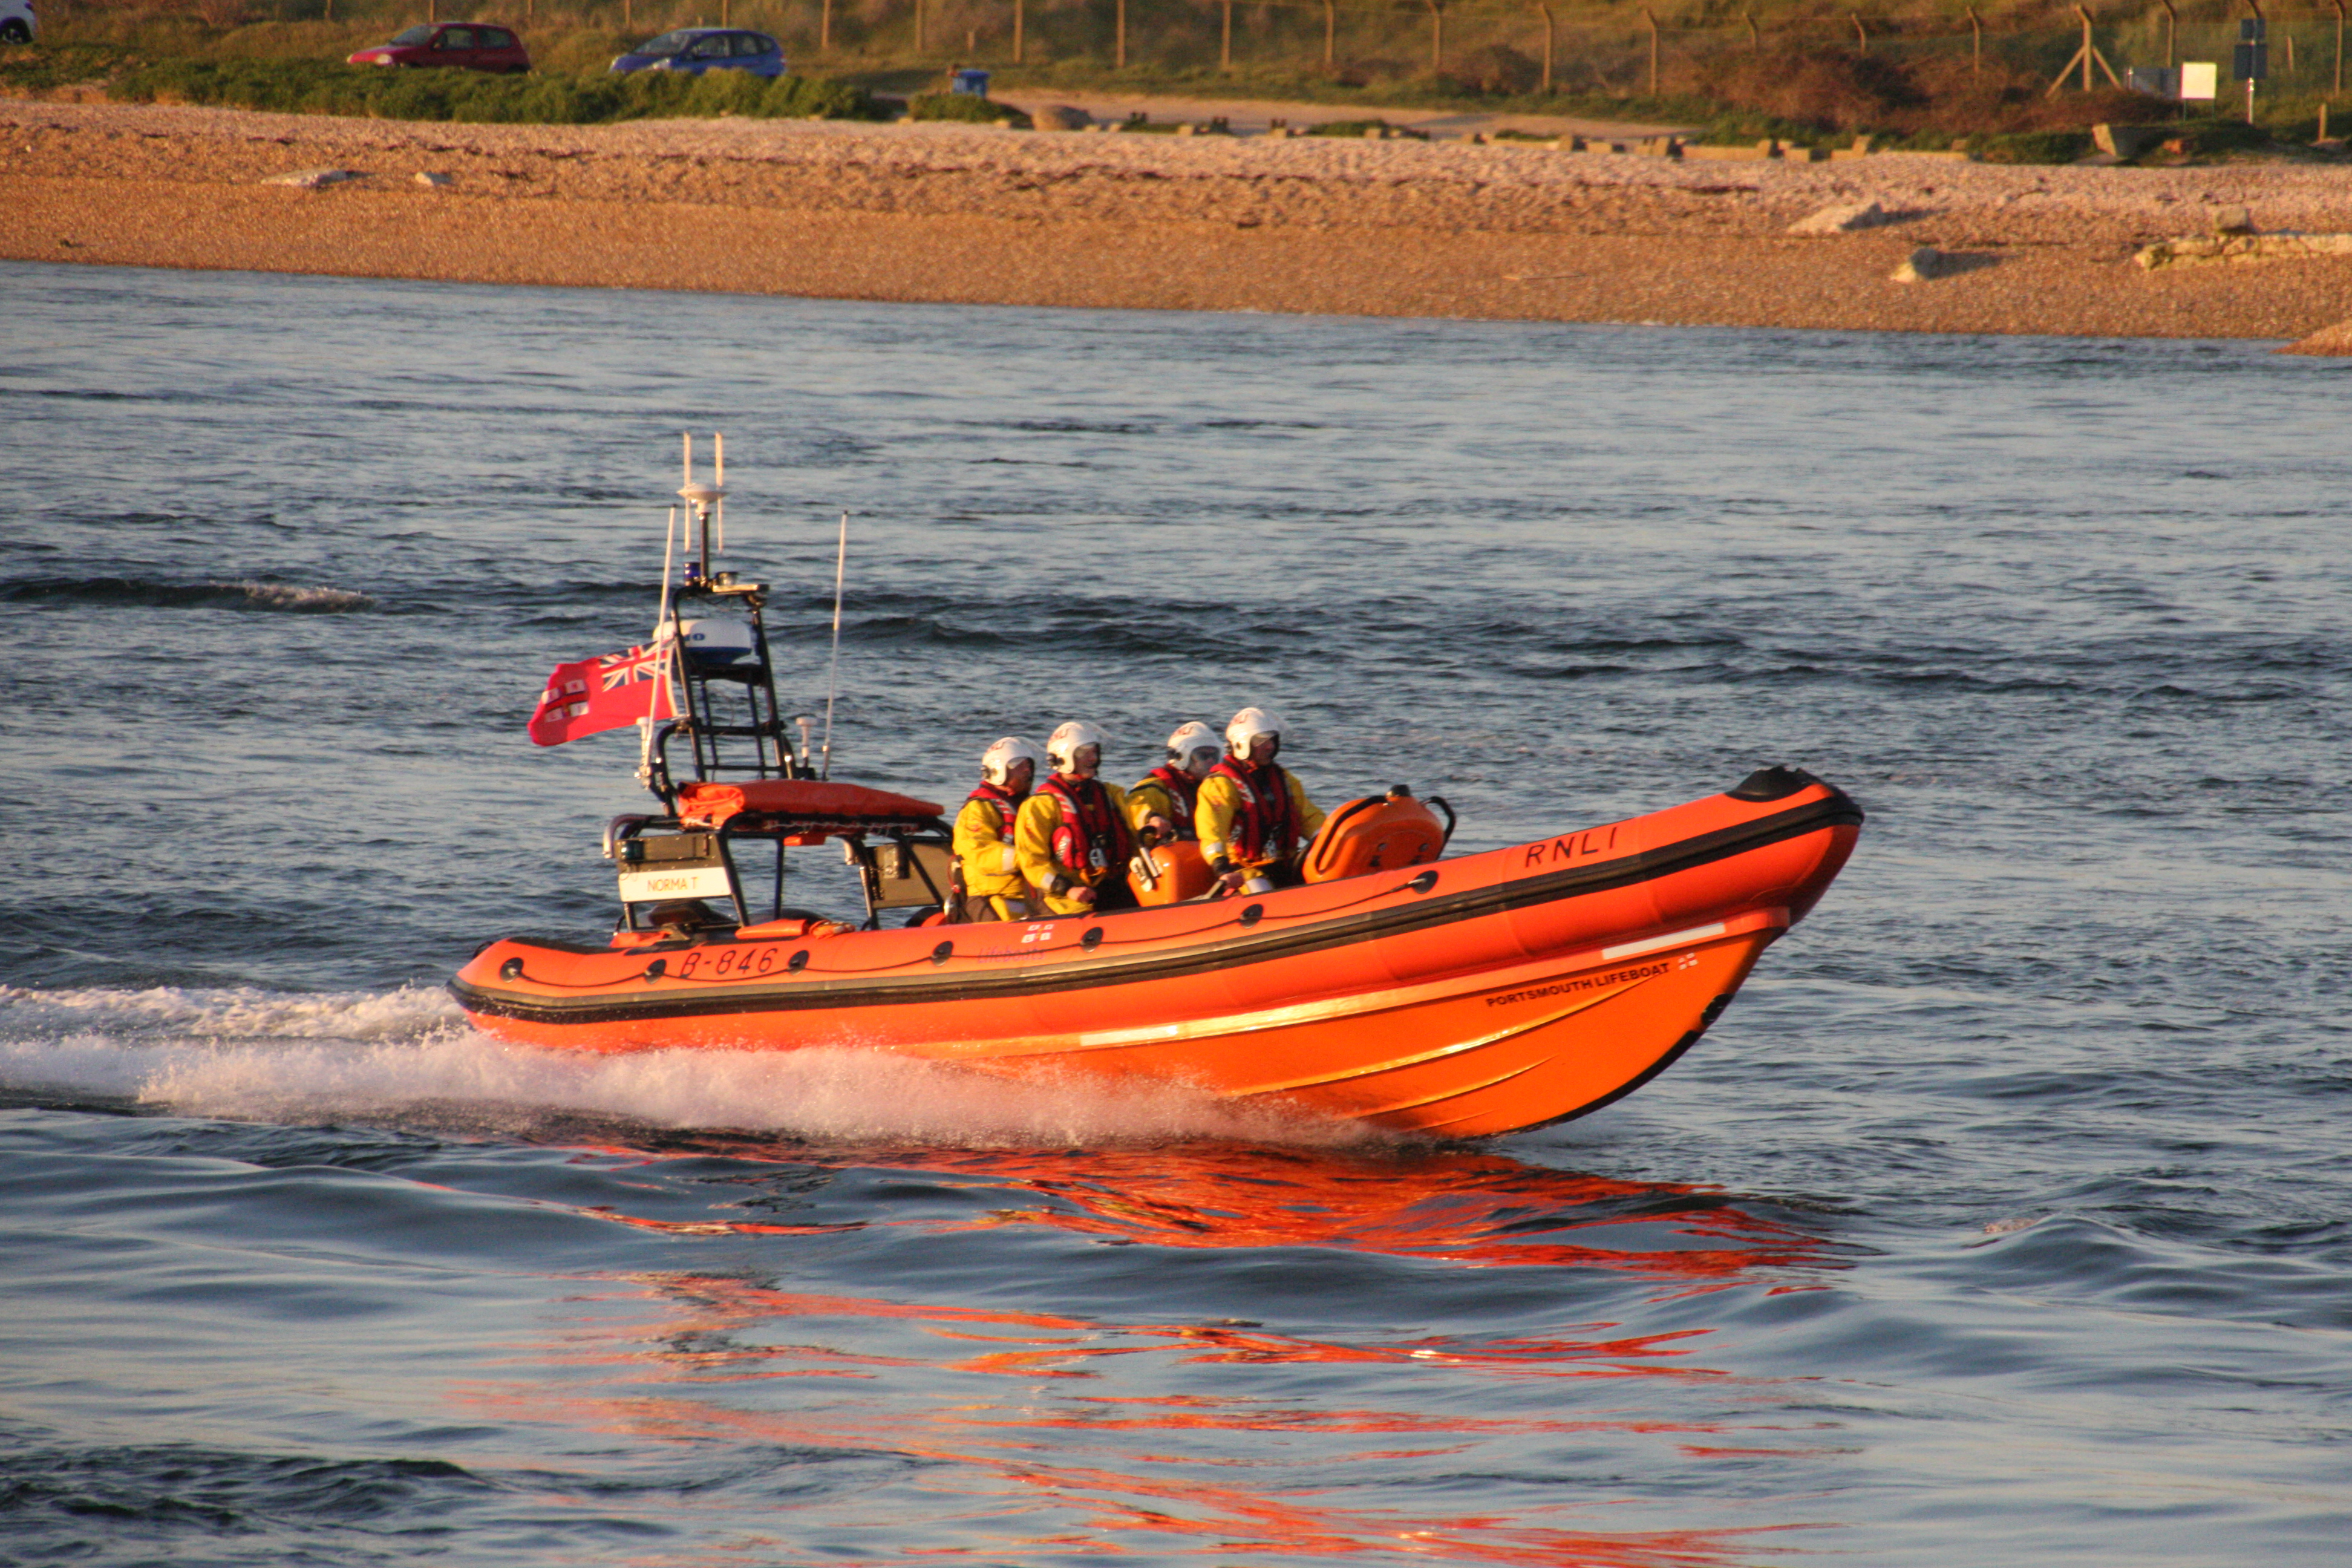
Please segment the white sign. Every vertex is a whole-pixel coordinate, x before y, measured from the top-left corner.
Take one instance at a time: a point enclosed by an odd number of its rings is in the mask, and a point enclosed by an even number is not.
[[[619,873],[619,898],[626,902],[698,898],[731,898],[732,891],[725,867],[719,865],[623,869]]]
[[[2217,98],[2218,68],[2217,62],[2184,62],[2180,65],[2179,97],[2181,100],[2212,100]]]

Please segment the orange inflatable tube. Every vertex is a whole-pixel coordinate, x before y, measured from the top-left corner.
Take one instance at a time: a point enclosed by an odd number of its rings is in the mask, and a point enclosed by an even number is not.
[[[1727,1006],[1764,949],[1814,905],[1853,852],[1864,815],[1843,793],[1799,771],[1763,769],[1732,791],[1653,814],[1482,853],[1381,868],[1253,897],[1024,922],[838,932],[730,930],[616,949],[511,938],[486,946],[454,980],[451,991],[483,1031],[532,1046],[595,1051],[843,1047],[903,1053],[1008,1076],[1047,1074],[1156,1081],[1447,1138],[1495,1135],[1586,1113],[1633,1091],[1689,1048]]]

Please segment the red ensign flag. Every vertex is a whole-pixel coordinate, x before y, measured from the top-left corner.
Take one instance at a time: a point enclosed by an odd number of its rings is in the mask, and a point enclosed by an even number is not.
[[[622,652],[558,666],[528,726],[529,736],[539,746],[551,746],[601,731],[629,725],[645,717],[664,720],[677,717],[668,681],[661,678],[658,653],[641,645]]]

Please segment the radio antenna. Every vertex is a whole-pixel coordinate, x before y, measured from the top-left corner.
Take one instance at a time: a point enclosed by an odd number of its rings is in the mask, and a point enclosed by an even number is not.
[[[712,485],[700,485],[694,480],[692,460],[693,439],[690,432],[683,435],[683,481],[678,495],[692,511],[687,527],[699,529],[698,556],[688,578],[688,586],[707,584],[715,579],[713,531],[714,514],[719,517],[718,547],[723,549],[723,450],[719,448],[719,437],[714,434],[714,447],[718,461]]]
[[[716,538],[714,552],[725,552],[724,517],[723,501],[725,487],[724,480],[724,455],[723,432],[713,432],[714,489],[719,493],[714,502]]]
[[[825,713],[825,725],[820,774],[820,779],[828,779],[833,735],[835,701],[837,697],[848,513],[845,508],[841,514],[836,565],[835,600],[834,608],[831,669]]]

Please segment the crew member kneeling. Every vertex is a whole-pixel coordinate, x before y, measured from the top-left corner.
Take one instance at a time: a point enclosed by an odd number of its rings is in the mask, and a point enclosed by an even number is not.
[[[1074,721],[1058,727],[1047,742],[1046,753],[1053,771],[1021,806],[1016,827],[1018,866],[1046,915],[1075,915],[1136,908],[1136,901],[1127,880],[1127,867],[1135,847],[1124,792],[1097,779],[1103,737],[1093,726]],[[1167,819],[1156,816],[1150,819],[1164,831]]]
[[[1220,895],[1238,890],[1258,892],[1298,881],[1298,855],[1321,826],[1327,814],[1313,805],[1297,779],[1276,763],[1283,730],[1279,719],[1253,706],[1235,714],[1225,730],[1226,754],[1202,781],[1194,811],[1202,853],[1217,875]]]
[[[1045,752],[1023,736],[1008,736],[995,742],[982,756],[982,784],[972,792],[956,819],[953,835],[956,918],[968,922],[1029,919],[1036,913],[1020,868],[1016,844],[1017,822],[1022,805],[1030,795],[1037,767],[1045,761]]]
[[[1221,752],[1215,734],[1205,725],[1192,721],[1179,727],[1167,739],[1168,762],[1127,790],[1127,818],[1139,831],[1152,815],[1166,818],[1175,841],[1196,840],[1195,806],[1200,783],[1219,760]]]

